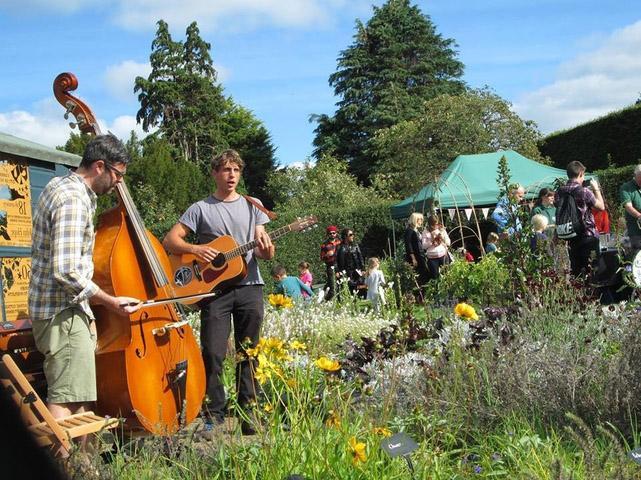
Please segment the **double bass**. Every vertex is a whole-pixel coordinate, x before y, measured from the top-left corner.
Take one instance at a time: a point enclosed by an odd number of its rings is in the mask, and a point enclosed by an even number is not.
[[[170,435],[191,422],[199,413],[205,393],[205,372],[200,349],[180,305],[170,299],[177,298],[167,274],[171,269],[167,255],[159,241],[147,230],[124,182],[117,183],[118,205],[100,216],[97,226],[94,251],[94,282],[110,295],[135,297],[149,304],[129,316],[120,316],[101,306],[91,306],[96,318],[97,336],[96,367],[98,399],[96,410],[98,414],[124,418],[127,430],[143,430],[159,435]],[[77,88],[79,82],[72,73],[62,73],[53,81],[55,98],[66,108],[65,119],[72,113],[81,132],[96,135],[101,134],[95,117],[87,105],[69,93]]]

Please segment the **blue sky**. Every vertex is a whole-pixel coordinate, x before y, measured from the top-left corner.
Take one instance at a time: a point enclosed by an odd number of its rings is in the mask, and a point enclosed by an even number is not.
[[[103,127],[126,139],[131,129],[137,129],[134,118],[139,106],[132,90],[135,75],[147,75],[150,50],[158,18],[168,21],[174,40],[183,40],[186,26],[195,20],[199,25],[202,37],[212,45],[211,54],[226,92],[261,119],[271,134],[281,166],[305,161],[312,153],[313,125],[307,121],[311,113],[334,113],[336,100],[326,80],[335,71],[338,54],[352,43],[356,18],[366,21],[372,16],[372,5],[382,5],[382,1],[344,0],[85,0],[0,0],[0,131],[52,146],[63,144],[70,134],[61,109],[52,96],[52,81],[60,71],[75,72],[81,85],[76,93],[92,107]],[[543,133],[570,127],[633,103],[641,93],[641,2],[617,0],[607,2],[592,0],[436,0],[414,2],[435,24],[439,33],[458,42],[459,59],[466,65],[464,79],[472,87],[488,86],[511,103],[522,118],[536,121]]]

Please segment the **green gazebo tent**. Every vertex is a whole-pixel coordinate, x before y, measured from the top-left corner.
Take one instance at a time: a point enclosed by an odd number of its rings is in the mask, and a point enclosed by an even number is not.
[[[497,182],[499,159],[505,155],[509,167],[512,183],[518,183],[524,186],[528,198],[536,197],[542,187],[551,187],[556,178],[567,179],[565,170],[551,167],[527,158],[512,150],[504,150],[491,153],[467,155],[460,155],[452,162],[435,183],[427,185],[414,195],[408,197],[391,208],[391,214],[394,219],[405,218],[415,211],[425,213],[434,202],[440,208],[452,208],[487,207],[495,205],[501,192]]]

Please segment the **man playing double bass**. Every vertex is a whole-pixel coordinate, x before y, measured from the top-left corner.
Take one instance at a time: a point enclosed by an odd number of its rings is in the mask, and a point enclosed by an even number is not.
[[[216,427],[224,422],[226,400],[221,378],[223,363],[227,350],[227,342],[233,320],[236,350],[241,352],[243,347],[256,346],[264,314],[263,297],[263,282],[256,259],[272,259],[276,251],[264,226],[270,220],[266,214],[236,191],[244,166],[243,160],[235,150],[226,150],[211,160],[211,171],[216,187],[214,194],[190,206],[162,241],[163,245],[172,254],[194,254],[202,261],[212,262],[219,252],[204,244],[224,235],[231,236],[240,245],[256,240],[256,248],[246,254],[247,276],[236,284],[223,290],[219,295],[205,302],[201,310],[201,345],[206,374],[206,391],[209,401],[205,411],[207,425]],[[238,400],[241,407],[247,407],[255,401],[256,387],[252,366],[247,358],[239,362],[236,372]],[[256,432],[250,422],[242,421],[241,426],[243,435]],[[184,240],[192,232],[197,235],[198,244],[190,244]]]
[[[128,315],[140,308],[140,302],[132,298],[111,296],[99,288],[93,281],[94,216],[97,196],[111,193],[125,174],[129,158],[124,145],[112,134],[95,137],[87,146],[78,169],[63,177],[53,178],[42,191],[33,219],[32,265],[29,289],[29,310],[36,347],[45,356],[43,367],[48,389],[47,396],[48,406],[54,417],[59,418],[88,410],[91,402],[97,401],[95,358],[94,354],[96,343],[94,319],[89,303],[100,304],[119,314]]]

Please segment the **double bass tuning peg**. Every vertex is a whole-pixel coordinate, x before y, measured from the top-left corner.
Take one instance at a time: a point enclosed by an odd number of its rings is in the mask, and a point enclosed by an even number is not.
[[[69,125],[71,129],[75,129],[77,126],[78,125],[74,122],[69,122]],[[65,114],[65,118],[67,117]]]

